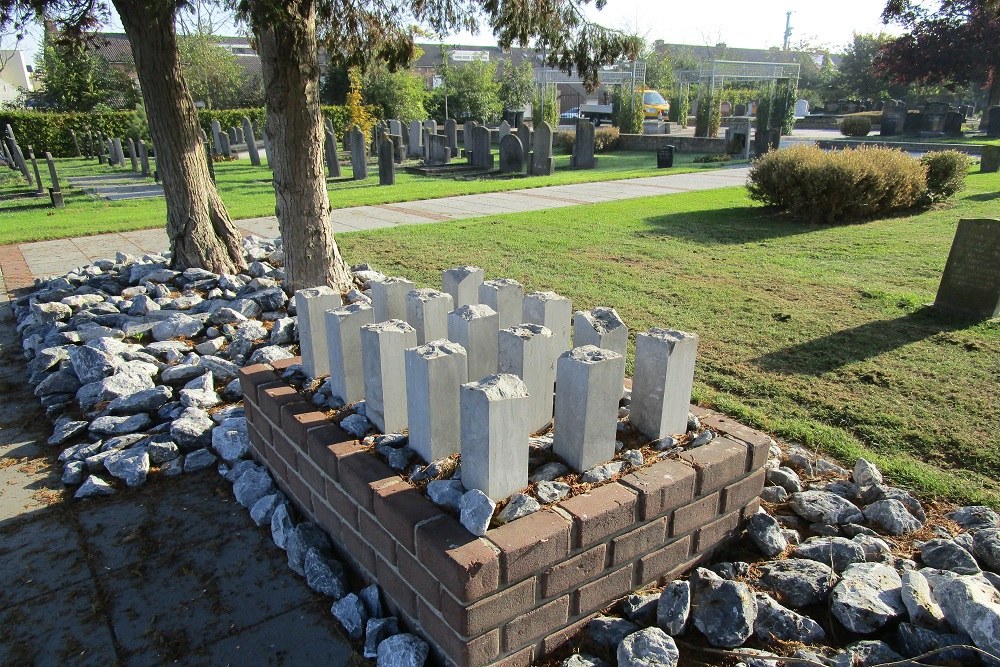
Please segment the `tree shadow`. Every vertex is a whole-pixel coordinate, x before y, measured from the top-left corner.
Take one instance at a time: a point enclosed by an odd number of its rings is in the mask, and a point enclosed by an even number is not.
[[[714,208],[698,211],[670,213],[645,218],[645,222],[651,229],[652,234],[690,240],[702,243],[722,245],[749,243],[810,233],[826,228],[777,215],[772,209],[760,207],[734,206],[723,208]]]
[[[977,320],[942,312],[930,306],[925,306],[915,312],[890,320],[881,320],[839,331],[802,343],[786,347],[761,356],[753,360],[762,370],[785,374],[821,375],[858,361],[863,361],[945,332],[950,332],[968,328],[977,324]]]
[[[977,201],[982,202],[995,200],[1000,198],[1000,192],[995,192],[991,193],[983,193],[966,197],[964,199],[971,201]]]

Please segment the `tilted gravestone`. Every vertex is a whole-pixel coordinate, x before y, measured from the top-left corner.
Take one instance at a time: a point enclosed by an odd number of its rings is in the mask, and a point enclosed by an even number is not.
[[[144,178],[150,176],[150,167],[148,151],[144,141],[141,138],[138,142],[138,150],[141,168],[141,174]]]
[[[354,180],[363,180],[367,178],[367,165],[366,160],[367,154],[365,137],[358,125],[354,125],[349,132],[349,137],[351,160]]]
[[[451,158],[451,150],[447,144],[447,137],[443,135],[429,134],[427,137],[427,143],[425,163],[429,166],[441,166],[449,163]]]
[[[984,119],[987,123],[986,130],[987,136],[991,138],[1000,138],[1000,106],[991,106],[984,113]]]
[[[450,152],[450,157],[454,158],[458,156],[457,122],[453,119],[449,118],[445,122],[445,132],[446,144]]]
[[[379,140],[378,161],[379,181],[379,185],[395,185],[394,157],[394,150],[392,141],[388,134],[382,134]]]
[[[422,134],[423,128],[419,120],[412,120],[408,126],[407,149],[407,156],[411,158],[419,158],[423,156]]]
[[[510,133],[508,127],[508,133],[500,139],[499,154],[499,161],[500,171],[504,173],[523,173],[524,169],[524,149],[519,138],[515,135]]]
[[[237,130],[234,126],[230,126],[227,131],[228,138],[231,145],[239,143]]]
[[[70,130],[72,140],[74,148],[74,155],[77,157],[81,157],[82,155],[79,141],[76,133],[74,130]]]
[[[330,178],[337,178],[341,177],[340,167],[336,149],[336,138],[329,126],[324,130],[325,138],[324,146],[325,152],[325,160]]]
[[[979,318],[988,318],[1000,316],[1000,219],[969,219],[960,220],[934,303],[934,308]]]
[[[31,146],[27,146],[27,156],[32,165],[35,181],[37,194],[44,194],[44,189],[36,159],[32,150]]]
[[[596,167],[595,148],[595,129],[592,122],[581,118],[577,125],[573,153],[571,160],[571,166],[575,169],[592,169]]]
[[[271,159],[272,156],[271,149],[270,139],[265,127],[262,137],[264,151],[264,155],[268,162],[268,168],[273,171],[273,165]]]
[[[126,143],[128,151],[130,162],[132,172],[138,172],[139,168],[135,146],[134,142],[131,138],[127,138]]]
[[[247,145],[250,161],[253,166],[260,166],[261,162],[256,144],[256,140],[252,126],[249,118],[245,117],[242,119],[244,139]]]
[[[907,112],[904,118],[902,128],[902,134],[905,136],[919,136],[923,126],[923,113],[919,112]]]
[[[473,165],[485,169],[493,169],[494,163],[494,159],[491,147],[491,133],[489,128],[477,125],[473,130]]]
[[[52,185],[49,189],[50,199],[54,208],[62,208],[66,205],[60,188],[60,183],[57,175],[55,163],[50,152],[45,152],[45,158],[49,170],[50,180]]]
[[[533,148],[531,158],[531,174],[537,176],[554,174],[554,158],[552,152],[552,143],[553,135],[552,128],[547,122],[541,121],[533,132]],[[519,128],[519,135],[521,127],[527,127],[522,124]]]

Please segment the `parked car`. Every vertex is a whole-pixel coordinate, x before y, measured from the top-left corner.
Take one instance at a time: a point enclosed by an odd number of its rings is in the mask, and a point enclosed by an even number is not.
[[[581,118],[580,107],[574,107],[563,112],[559,116],[561,120],[575,120]]]

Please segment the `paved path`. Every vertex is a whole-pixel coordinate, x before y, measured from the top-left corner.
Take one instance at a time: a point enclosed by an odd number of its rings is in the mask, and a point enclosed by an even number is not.
[[[504,192],[457,196],[392,204],[353,207],[334,210],[331,217],[334,231],[339,233],[390,227],[406,224],[420,224],[497,214],[543,210],[571,206],[741,185],[745,183],[749,168],[739,167],[684,174],[678,174],[612,181],[542,187]],[[12,290],[31,284],[34,278],[59,275],[100,258],[112,256],[117,251],[138,255],[160,252],[169,246],[164,229],[154,229],[0,246],[0,273],[7,281],[7,288]],[[236,221],[237,226],[245,233],[271,238],[278,235],[277,218],[271,216]]]

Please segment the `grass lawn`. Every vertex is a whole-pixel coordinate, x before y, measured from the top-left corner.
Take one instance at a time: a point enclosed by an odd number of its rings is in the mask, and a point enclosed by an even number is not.
[[[702,339],[696,377],[696,400],[774,433],[850,462],[862,454],[875,460],[894,482],[949,500],[986,502],[1000,508],[1000,399],[1000,322],[971,323],[939,317],[921,307],[933,299],[959,218],[996,217],[1000,198],[1000,175],[971,173],[954,205],[911,216],[899,216],[851,226],[823,227],[797,223],[751,204],[743,188],[720,190],[338,235],[349,262],[367,261],[392,274],[405,275],[426,286],[440,286],[440,270],[467,262],[484,267],[489,277],[514,277],[530,290],[551,289],[572,298],[575,309],[614,305],[633,331],[661,325],[699,333]]]
[[[865,137],[838,137],[833,141],[842,140],[850,141],[867,140],[874,140],[883,141],[889,143],[932,143],[955,144],[992,145],[1000,145],[1000,138],[990,138],[983,134],[973,135],[967,135],[960,137],[913,137],[898,135],[886,137],[880,136],[876,131]]]
[[[673,169],[656,170],[654,153],[624,152],[599,155],[598,168],[591,170],[571,170],[568,155],[556,155],[556,173],[550,177],[530,177],[465,180],[427,177],[398,172],[395,186],[379,187],[376,169],[369,168],[369,178],[363,181],[350,181],[351,167],[341,167],[344,178],[327,181],[333,208],[399,202],[459,195],[566,184],[632,178],[719,168],[719,163],[696,164],[691,161],[698,155],[678,154]],[[68,186],[67,178],[119,171],[92,160],[76,159],[57,159],[57,170],[66,198],[66,209],[52,210],[47,196],[29,199],[0,200],[0,245],[20,242],[158,227],[166,223],[165,203],[162,198],[113,202],[100,200]],[[236,219],[273,215],[275,204],[270,171],[265,167],[253,167],[247,159],[216,164],[218,187],[231,216]],[[27,189],[19,173],[3,168],[0,172],[0,196]],[[43,181],[46,188],[51,184],[43,164]]]

